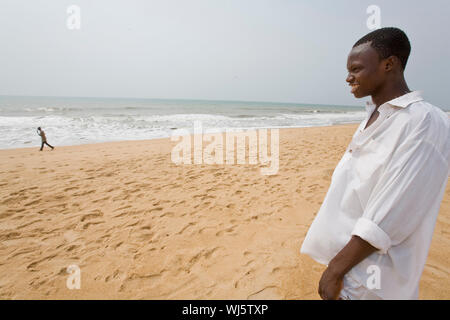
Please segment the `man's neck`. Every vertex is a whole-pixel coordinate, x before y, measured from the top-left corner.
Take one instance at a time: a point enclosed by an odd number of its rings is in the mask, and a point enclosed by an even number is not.
[[[372,96],[372,100],[375,105],[377,110],[380,105],[386,102],[401,96],[410,92],[411,92],[406,83],[405,79],[402,77],[396,81],[391,82],[385,86],[378,92]]]

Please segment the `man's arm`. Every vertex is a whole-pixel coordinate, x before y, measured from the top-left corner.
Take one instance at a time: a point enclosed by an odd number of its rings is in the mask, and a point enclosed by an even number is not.
[[[327,300],[338,299],[339,294],[342,289],[343,283],[343,276],[347,273],[356,265],[378,249],[373,246],[358,236],[352,236],[351,240],[347,244],[330,262],[327,268],[322,275],[319,284],[319,294],[323,300]]]

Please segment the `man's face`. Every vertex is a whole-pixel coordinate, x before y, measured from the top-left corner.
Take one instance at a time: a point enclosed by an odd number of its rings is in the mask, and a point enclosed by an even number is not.
[[[377,51],[370,46],[370,42],[367,42],[352,49],[348,56],[347,65],[348,72],[349,72],[346,80],[352,88],[351,92],[356,98],[360,98],[371,95],[377,92],[377,91],[384,82],[386,74],[384,70],[383,64],[379,57]]]

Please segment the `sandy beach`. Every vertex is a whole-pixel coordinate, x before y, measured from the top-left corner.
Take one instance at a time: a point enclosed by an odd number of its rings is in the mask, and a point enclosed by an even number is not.
[[[277,175],[261,175],[261,164],[174,164],[171,159],[171,151],[177,143],[167,139],[106,143],[61,147],[39,151],[39,144],[32,148],[0,150],[0,299],[320,299],[317,290],[319,279],[325,267],[299,253],[301,243],[326,194],[334,168],[344,152],[357,126],[353,125],[291,129],[279,129],[279,169]],[[447,184],[426,266],[420,284],[420,299],[450,299],[450,184]],[[67,288],[68,268],[71,264],[79,266],[81,273],[80,290]]]

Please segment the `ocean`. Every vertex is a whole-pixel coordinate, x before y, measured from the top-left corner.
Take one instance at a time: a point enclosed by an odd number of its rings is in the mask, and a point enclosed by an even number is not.
[[[240,129],[310,127],[361,122],[366,117],[364,107],[303,104],[263,102],[184,100],[96,98],[26,97],[0,96],[0,149],[31,147],[40,147],[40,138],[36,132],[37,127],[42,127],[46,134],[48,142],[54,146],[75,145],[111,141],[140,140],[170,137],[174,129],[186,129],[193,133],[194,121],[201,121],[202,128],[217,132]]]

